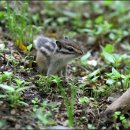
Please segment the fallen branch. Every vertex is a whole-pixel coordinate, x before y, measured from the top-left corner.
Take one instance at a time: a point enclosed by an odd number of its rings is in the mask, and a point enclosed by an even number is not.
[[[121,110],[125,111],[130,110],[130,88],[128,88],[127,91],[122,94],[122,96],[121,96],[117,99],[110,105],[108,107],[105,111],[105,113],[114,112],[117,110]]]
[[[120,111],[125,112],[129,110],[130,110],[130,88],[128,88],[127,91],[122,94],[122,96],[121,96],[115,100],[112,104],[110,104],[106,110],[100,115],[100,122],[98,128],[101,130],[103,130],[101,129],[105,126],[106,128],[107,124],[111,125],[109,124],[113,124],[113,122],[112,117],[114,112],[116,111]],[[107,129],[109,130],[108,127]],[[110,128],[111,130],[111,127]]]

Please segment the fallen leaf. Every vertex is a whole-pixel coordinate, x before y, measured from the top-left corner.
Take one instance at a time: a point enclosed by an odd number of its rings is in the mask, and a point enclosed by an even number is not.
[[[18,41],[17,39],[16,44],[20,50],[24,51],[22,52],[27,52],[27,48],[24,44],[23,41],[19,40]]]

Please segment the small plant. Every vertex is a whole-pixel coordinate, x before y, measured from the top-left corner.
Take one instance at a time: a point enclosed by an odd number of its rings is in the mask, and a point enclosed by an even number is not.
[[[129,78],[130,80],[130,75],[128,74],[125,75],[120,73],[121,72],[119,72],[114,68],[112,68],[112,72],[110,73],[106,73],[106,75],[108,78],[106,82],[106,83],[110,85],[114,85],[114,84],[122,88],[123,89],[127,89],[130,83]]]
[[[79,103],[83,105],[86,104],[86,105],[89,104],[90,100],[88,97],[84,96],[85,97],[80,97],[79,99]]]
[[[114,53],[114,49],[115,50],[113,46],[110,44],[106,44],[106,46],[105,47],[101,47],[102,49],[102,53],[101,54],[104,58],[106,62],[112,66],[117,67],[115,68],[122,66],[120,65],[125,65],[126,63],[126,66],[129,62],[130,64],[130,56],[126,54],[121,55],[121,54]]]
[[[40,101],[36,96],[32,101],[33,109],[34,113],[36,111],[39,106]]]
[[[111,44],[107,44],[104,48],[102,46],[102,52],[101,54],[104,58],[107,64],[109,64],[109,68],[110,67],[112,68],[112,72],[111,73],[107,72],[106,75],[106,76],[108,79],[106,81],[107,84],[112,86],[113,85],[121,86],[123,89],[126,88],[124,89],[128,88],[129,84],[129,68],[128,64],[130,63],[130,56],[126,54],[122,54],[124,55],[120,54],[114,53],[114,49],[115,50],[113,46]],[[120,68],[126,68],[126,69],[120,72],[120,70],[119,72]]]
[[[11,107],[16,107],[20,105],[26,105],[27,107],[28,103],[27,105],[26,103],[22,101],[22,96],[21,98],[20,93],[26,89],[30,88],[28,87],[24,87],[20,88],[17,86],[9,86],[4,84],[0,84],[0,88],[1,88],[5,90],[5,94],[0,96],[6,98],[9,102]]]
[[[125,118],[124,113],[123,115],[120,111],[116,111],[113,116],[114,124],[115,129],[118,130],[119,130],[119,126],[117,124],[118,119],[126,130],[127,128],[128,130],[129,124],[128,122],[130,122]]]
[[[0,83],[4,83],[2,82],[7,81],[10,83],[13,81],[11,81],[14,76],[12,72],[4,71],[6,72],[1,73],[3,74],[0,73]]]
[[[46,126],[47,125],[52,125],[52,122],[51,124],[52,120],[51,118],[50,118],[52,114],[51,113],[50,111],[45,111],[41,108],[40,110],[39,108],[36,112],[36,116],[41,123]]]
[[[51,91],[52,88],[51,85],[55,85],[53,87],[56,85],[57,87],[61,82],[61,78],[57,76],[51,75],[53,76],[47,77],[48,76],[39,75],[39,79],[35,81],[37,82],[35,82],[39,88],[40,91],[45,93],[45,94]]]
[[[2,130],[3,126],[7,125],[6,124],[6,121],[5,120],[1,120],[0,118],[0,127]]]
[[[107,95],[114,89],[108,85],[103,85],[99,87],[98,88],[94,87],[93,88],[94,97],[99,98],[102,96]]]
[[[34,114],[34,117],[38,119],[38,120],[39,125],[41,123],[45,126],[50,125],[54,125],[55,123],[55,121],[51,118],[52,114],[52,108],[57,107],[51,104],[46,101],[43,101],[41,105],[42,105],[42,106],[36,109],[35,110],[33,116]]]
[[[35,81],[37,82],[35,82],[39,89],[41,91],[45,93],[49,92],[50,91],[50,87],[51,81],[48,77],[41,75],[39,75],[39,79],[37,80]]]
[[[3,72],[5,73],[1,75],[0,81],[1,85],[0,83],[0,87],[3,91],[3,94],[0,94],[0,98],[8,99],[6,100],[9,101],[11,107],[17,107],[21,105],[29,105],[27,104],[21,100],[23,100],[22,96],[21,98],[21,93],[25,90],[31,87],[26,86],[28,87],[25,87],[26,84],[29,84],[24,81],[19,79],[11,72]],[[13,80],[13,84],[12,82]],[[4,83],[5,82],[7,83]],[[8,84],[10,85],[7,85]]]
[[[81,57],[80,61],[82,65],[86,67],[86,65],[88,68],[89,66],[87,66],[87,63],[87,61],[88,59],[91,55],[89,51],[88,53]]]
[[[67,98],[67,93],[66,93],[64,88],[61,86],[59,86],[60,90],[64,100],[65,105],[67,110],[67,114],[69,123],[69,127],[73,127],[74,123],[74,110],[75,96],[75,84],[72,82],[70,83],[71,93],[69,101]]]
[[[92,124],[88,124],[88,130],[96,130],[96,127]]]
[[[62,79],[56,76],[52,75],[52,76],[48,78],[49,77],[44,76],[40,76],[39,80],[36,81],[36,84],[37,82],[40,88],[40,90],[42,90],[44,92],[50,92],[50,85],[54,83],[55,83],[57,87],[59,87],[60,90],[64,100],[67,111],[67,115],[69,120],[69,127],[72,127],[74,123],[74,104],[75,90],[75,86],[73,82],[71,84],[70,82],[71,91],[70,100],[67,99],[67,95],[64,88],[63,87],[61,83],[62,80],[60,80]]]
[[[33,106],[34,105],[38,105],[40,101],[39,100],[36,96],[32,101]]]
[[[34,35],[40,31],[38,27],[36,28],[33,24],[32,26],[32,21],[31,16],[28,10],[29,4],[28,0],[27,0],[23,2],[18,1],[14,1],[13,4],[13,8],[11,8],[10,3],[11,2],[5,2],[4,5],[6,9],[6,12],[4,12],[4,11],[0,13],[0,20],[2,20],[4,24],[5,22],[6,28],[8,31],[6,32],[9,32],[8,35],[15,43],[16,46],[23,51],[27,52],[29,48],[30,50],[30,46],[26,47],[26,45],[30,45],[33,39],[33,35]]]
[[[7,4],[7,19],[8,17],[7,22],[7,27],[12,35],[14,37],[11,37],[15,40],[21,40],[21,41],[25,40],[25,34],[27,30],[28,27],[27,26],[27,15],[26,13],[28,5],[28,2],[20,3],[19,4],[21,4],[21,7],[19,8],[18,3],[19,2],[14,2],[15,6],[14,4],[15,9],[17,6],[17,9],[16,9],[12,11],[11,7],[10,9],[9,1]],[[31,32],[29,33],[32,34],[32,30],[29,31],[29,30],[27,31]],[[19,9],[19,10],[18,12],[18,7]],[[19,16],[19,20],[18,18]],[[17,36],[16,34],[17,32]],[[31,27],[30,28],[31,30]]]

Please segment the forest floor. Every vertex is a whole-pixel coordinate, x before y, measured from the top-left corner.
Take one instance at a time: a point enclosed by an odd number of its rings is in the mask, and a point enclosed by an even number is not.
[[[129,86],[130,82],[130,38],[129,40],[130,32],[130,9],[129,2],[113,1],[98,1],[100,2],[90,1],[83,2],[77,1],[65,1],[61,2],[57,1],[46,1],[22,2],[18,1],[9,2],[1,1],[0,4],[0,129],[41,129],[59,125],[76,129],[99,130],[127,130],[130,125],[130,115],[129,111],[124,113],[120,111],[114,113],[109,122],[103,124],[101,115],[111,103],[117,99]],[[33,45],[33,37],[39,34],[42,34],[54,39],[59,39],[65,36],[67,36],[84,44],[85,55],[84,56],[73,61],[68,65],[68,73],[69,83],[67,84],[59,77],[55,76],[47,77],[37,72],[37,67],[35,59],[36,57],[36,52]]]

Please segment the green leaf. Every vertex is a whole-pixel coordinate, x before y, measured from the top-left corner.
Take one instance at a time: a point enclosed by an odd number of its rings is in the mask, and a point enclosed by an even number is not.
[[[12,87],[7,85],[1,84],[0,83],[0,87],[4,89],[9,91],[14,92],[16,90]]]
[[[82,56],[80,60],[83,65],[86,65],[87,64],[87,60],[91,55],[89,51],[88,53],[83,56]]]
[[[113,53],[114,52],[114,48],[112,44],[106,44],[106,45],[103,49],[103,51],[110,53]]]
[[[28,104],[22,101],[20,101],[20,105],[21,104],[27,107],[30,106]]]
[[[85,97],[80,97],[79,99],[79,103],[82,104],[87,104],[91,101],[90,100],[88,97],[84,96]]]
[[[27,49],[29,52],[32,48],[32,44],[31,44],[27,46]]]
[[[121,115],[121,112],[119,111],[117,111],[113,114],[118,116]]]
[[[76,17],[77,14],[75,12],[65,11],[67,10],[63,11],[63,13],[65,16],[73,18]]]
[[[104,0],[103,3],[104,5],[109,6],[113,4],[113,1],[111,0],[107,1],[109,0]]]
[[[85,26],[87,28],[91,28],[92,26],[92,21],[91,20],[87,20]]]
[[[59,17],[57,20],[58,22],[62,24],[67,21],[68,21],[68,18],[66,17]]]
[[[0,11],[0,20],[1,20],[5,19],[5,15],[6,16],[4,11]]]
[[[92,124],[88,124],[88,129],[91,130],[95,130],[96,129],[94,125]]]
[[[120,117],[120,120],[125,120],[126,119],[122,114]]]
[[[13,73],[11,72],[5,71],[4,73],[8,78],[13,76]]]
[[[116,39],[116,35],[113,33],[111,33],[110,32],[109,37],[111,40],[115,40]]]
[[[106,61],[107,61],[114,64],[115,62],[115,57],[111,54],[104,51],[103,50],[103,55]]]
[[[17,89],[16,92],[20,92],[29,88],[31,87],[21,87]]]
[[[110,85],[112,85],[114,82],[115,81],[111,79],[107,79],[106,83]]]
[[[120,78],[121,76],[121,74],[114,68],[112,68],[112,73],[116,78]]]
[[[0,93],[0,100],[2,98],[6,98],[8,96],[6,95],[1,95]]]
[[[89,74],[90,78],[91,77],[98,75],[101,71],[101,69],[98,69]]]
[[[18,85],[22,85],[25,81],[24,80],[16,79],[15,80],[17,84]]]
[[[103,21],[103,16],[98,16],[95,20],[96,23],[99,24],[97,23],[102,23]]]

